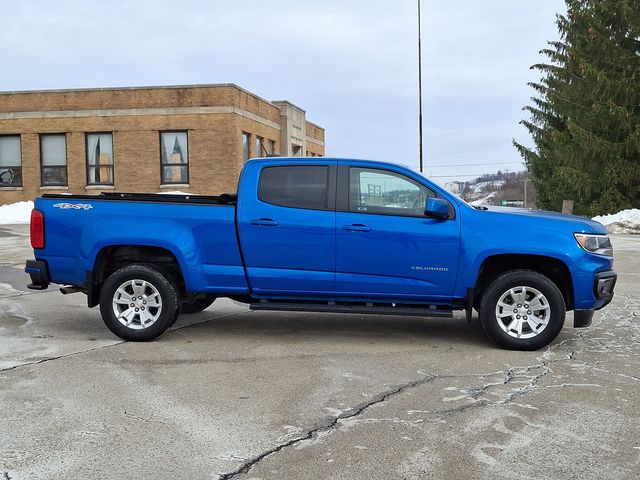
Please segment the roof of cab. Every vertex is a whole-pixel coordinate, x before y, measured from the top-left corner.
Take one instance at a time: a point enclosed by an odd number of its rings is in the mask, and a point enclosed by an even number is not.
[[[402,165],[397,163],[366,159],[347,158],[335,157],[321,157],[317,156],[313,157],[303,157],[299,156],[291,157],[282,157],[274,156],[272,157],[262,157],[252,158],[247,161],[247,163],[268,163],[272,164],[277,163],[309,163],[313,162],[322,164],[336,162],[342,164],[358,164],[363,165],[367,164],[378,167],[382,166],[401,167],[413,170],[410,165]]]

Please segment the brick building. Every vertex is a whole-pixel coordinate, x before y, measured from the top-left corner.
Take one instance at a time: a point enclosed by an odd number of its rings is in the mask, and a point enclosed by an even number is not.
[[[273,154],[288,156],[321,156],[325,154],[324,129],[306,120],[304,110],[286,101],[267,101],[235,85],[213,85],[8,92],[0,92],[0,204],[32,199],[43,193],[97,194],[103,191],[159,192],[165,189],[207,194],[235,191],[240,171],[246,159]]]

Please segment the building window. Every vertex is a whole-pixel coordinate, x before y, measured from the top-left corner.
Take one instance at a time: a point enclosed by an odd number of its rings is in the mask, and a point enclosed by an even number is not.
[[[250,134],[245,132],[244,131],[242,135],[243,149],[243,160],[246,162],[250,157]]]
[[[20,135],[12,135],[10,136],[0,136],[0,187],[22,187],[22,182],[21,147]]]
[[[269,140],[269,154],[271,155],[275,155],[275,143],[277,143],[273,140]]]
[[[87,155],[87,185],[114,185],[113,164],[113,156],[112,133],[92,133],[86,135]]]
[[[188,137],[187,132],[160,132],[161,146],[161,171],[162,176],[161,180],[162,184],[189,184],[188,165]]]
[[[262,137],[256,136],[256,157],[263,157],[266,152],[266,149],[264,145],[264,138]]]
[[[67,177],[67,165],[66,134],[42,134],[40,138],[41,170],[41,182],[42,186],[67,186],[68,182]]]

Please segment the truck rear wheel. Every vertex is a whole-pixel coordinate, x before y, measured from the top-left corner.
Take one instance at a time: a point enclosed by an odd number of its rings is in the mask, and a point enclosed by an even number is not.
[[[489,286],[482,297],[480,307],[480,320],[485,333],[503,348],[518,350],[536,350],[546,346],[555,339],[563,327],[566,313],[566,308],[563,296],[558,287],[546,276],[531,270],[513,270],[498,276]]]
[[[164,333],[175,321],[179,313],[180,302],[176,287],[172,281],[157,270],[149,266],[143,265],[130,265],[119,269],[110,276],[103,285],[100,296],[100,309],[103,320],[108,328],[117,336],[127,341],[147,341],[155,339]]]

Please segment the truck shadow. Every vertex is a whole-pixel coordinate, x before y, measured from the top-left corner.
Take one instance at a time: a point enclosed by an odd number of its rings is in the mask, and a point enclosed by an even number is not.
[[[407,344],[413,343],[422,345],[426,342],[490,347],[494,344],[486,337],[477,318],[470,323],[460,316],[445,319],[437,318],[344,314],[309,313],[301,312],[251,312],[246,311],[215,318],[206,319],[207,311],[196,315],[182,316],[176,325],[175,335],[182,339],[186,336],[193,340],[211,337],[223,339],[258,337],[266,341],[299,341],[324,342],[330,341],[366,343]],[[169,332],[159,340],[172,341],[174,334]]]

